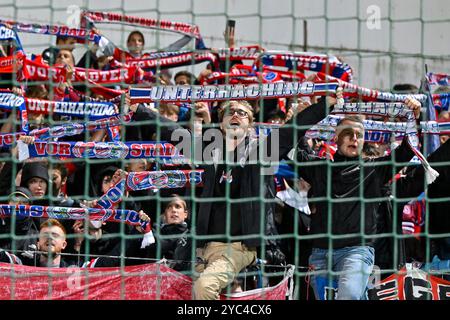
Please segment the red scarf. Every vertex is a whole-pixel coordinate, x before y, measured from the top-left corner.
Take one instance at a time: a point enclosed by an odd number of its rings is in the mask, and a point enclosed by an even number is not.
[[[74,73],[72,80],[84,82],[89,81],[100,84],[117,83],[122,83],[133,84],[141,81],[146,78],[151,77],[152,73],[146,73],[138,67],[133,66],[112,70],[104,71],[93,69],[88,69],[76,67]],[[67,82],[65,69],[63,65],[50,66],[44,63],[40,55],[37,59],[33,60],[25,59],[24,69],[24,75],[26,79],[33,81],[47,81],[51,79],[55,82]]]

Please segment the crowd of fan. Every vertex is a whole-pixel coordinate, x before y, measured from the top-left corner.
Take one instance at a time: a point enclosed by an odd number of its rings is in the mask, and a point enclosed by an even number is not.
[[[272,267],[288,264],[299,266],[315,266],[314,270],[321,270],[317,249],[328,253],[329,239],[322,233],[353,234],[353,237],[333,239],[333,252],[353,247],[373,251],[360,253],[371,258],[370,269],[374,263],[385,269],[396,270],[403,262],[426,261],[424,240],[407,239],[403,259],[394,255],[395,239],[392,235],[374,239],[354,235],[361,232],[361,207],[355,208],[358,199],[344,207],[334,207],[333,228],[327,227],[328,201],[314,199],[328,196],[326,169],[322,163],[299,169],[299,179],[285,176],[274,180],[274,176],[262,176],[259,172],[260,167],[251,165],[241,166],[237,162],[230,166],[223,164],[204,166],[204,187],[171,189],[130,191],[118,207],[139,211],[141,219],[151,221],[157,242],[141,249],[142,231],[137,227],[108,222],[3,217],[0,222],[0,260],[10,262],[19,260],[26,265],[47,267],[88,266],[120,266],[124,255],[124,265],[148,263],[165,257],[172,268],[196,276],[194,291],[198,299],[215,299],[223,288],[227,287],[242,269],[253,266],[259,257]],[[333,97],[304,99],[298,101],[271,99],[260,102],[233,101],[224,103],[195,102],[191,108],[165,103],[131,105],[128,96],[121,108],[134,111],[132,122],[120,129],[125,141],[155,141],[159,131],[161,140],[170,141],[174,130],[200,131],[214,126],[233,133],[232,144],[247,143],[254,134],[253,121],[260,121],[280,127],[280,159],[289,160],[287,155],[294,146],[294,134],[299,136],[297,160],[303,162],[334,156],[335,161],[345,161],[341,157],[351,158],[364,142],[360,140],[361,119],[355,118],[348,119],[352,131],[342,135],[341,152],[327,142],[306,138],[302,130],[295,131],[289,124],[295,123],[299,128],[319,122],[336,101]],[[17,161],[17,147],[3,151],[0,172],[0,195],[11,204],[28,204],[70,207],[89,207],[110,188],[124,172],[138,172],[166,169],[144,159],[120,161],[58,161],[54,159]],[[90,92],[89,87],[67,81],[53,88],[46,85],[15,86],[2,74],[2,87],[27,97],[50,100],[70,98],[74,101],[105,100],[101,95]],[[75,66],[103,70],[111,68],[112,56],[98,57],[88,51],[77,64],[72,52],[76,41],[69,37],[58,37],[56,46],[43,51],[42,58],[50,65],[64,65],[70,78]],[[366,235],[402,232],[392,228],[401,224],[401,214],[393,215],[392,202],[386,200],[375,202],[370,207],[366,204],[364,223]],[[394,168],[387,164],[368,183],[364,182],[364,191],[373,192],[367,197],[388,199],[392,191],[390,180]],[[197,79],[213,72],[210,65],[197,76],[187,71],[181,71],[172,76],[170,70],[161,70],[153,80],[161,85],[184,85],[199,84]],[[450,223],[441,211],[447,212],[445,203],[431,203],[429,233],[447,233]],[[145,38],[141,32],[133,31],[127,39],[128,51],[124,55],[144,59]],[[297,190],[304,202],[301,212],[277,198],[277,185]],[[361,153],[364,159],[391,158],[389,145],[365,143]],[[341,167],[338,178],[332,173],[333,193],[345,196],[346,186],[355,185],[360,173],[346,177]],[[405,182],[397,182],[400,197],[410,198],[416,195],[408,178],[417,179],[419,172],[404,170]],[[66,118],[29,113],[30,129],[45,127]],[[450,259],[449,238],[432,240],[432,254],[443,260]],[[0,133],[18,132],[16,114],[4,112]],[[108,137],[105,129],[87,133],[89,141],[106,141]],[[364,285],[345,296],[343,288],[341,298],[358,299],[363,297]],[[85,133],[78,136],[61,138],[67,141],[85,141]],[[297,236],[320,233],[312,242]],[[410,108],[418,108],[415,100],[404,101]],[[446,179],[446,167],[439,167],[442,179]],[[413,155],[405,152],[402,162],[408,162]],[[448,152],[444,149],[438,159],[448,159]],[[192,239],[190,230],[206,238]],[[394,203],[402,213],[405,201]],[[343,149],[348,141],[360,144]],[[449,196],[445,191],[435,193],[436,197]],[[348,197],[360,195],[356,187]],[[440,118],[449,119],[448,112],[442,112]],[[448,136],[440,136],[443,147]],[[26,143],[33,143],[32,139],[21,137]],[[193,123],[202,123],[203,127],[195,127]],[[278,235],[291,234],[281,240]],[[312,246],[314,255],[308,262]],[[224,276],[217,275],[223,271],[229,272]],[[314,200],[308,205],[307,196]],[[223,201],[228,194],[230,201]],[[161,125],[158,131],[156,119]],[[240,155],[233,151],[237,160]],[[415,93],[412,87],[408,93]]]

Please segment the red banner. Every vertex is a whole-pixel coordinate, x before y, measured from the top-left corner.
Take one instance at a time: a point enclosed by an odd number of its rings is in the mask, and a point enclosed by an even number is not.
[[[436,276],[432,276],[426,272],[416,268],[408,269],[404,268],[397,274],[393,274],[379,283],[373,288],[369,290],[369,299],[372,300],[450,300],[450,281],[446,281]]]
[[[187,276],[177,272],[161,264],[149,264],[119,268],[93,268],[87,269],[75,268],[44,268],[0,263],[0,300],[117,300],[121,299],[128,300],[192,300],[192,280]],[[285,299],[289,281],[292,275],[286,277],[275,287],[257,289],[228,297],[222,296],[221,299],[242,300],[260,300]]]
[[[190,278],[160,264],[150,264],[125,267],[122,274],[121,268],[94,268],[90,269],[70,268],[44,268],[0,263],[0,282],[1,286],[0,295],[0,300],[84,300],[115,300],[119,299],[132,300],[185,300],[191,298],[191,292],[192,282]]]

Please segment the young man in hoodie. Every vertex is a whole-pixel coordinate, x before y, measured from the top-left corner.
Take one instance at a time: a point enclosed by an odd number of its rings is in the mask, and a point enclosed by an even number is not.
[[[20,187],[24,187],[29,189],[33,198],[37,199],[41,199],[45,197],[47,193],[49,181],[48,168],[44,164],[37,162],[33,162],[29,163],[26,163],[22,168]]]

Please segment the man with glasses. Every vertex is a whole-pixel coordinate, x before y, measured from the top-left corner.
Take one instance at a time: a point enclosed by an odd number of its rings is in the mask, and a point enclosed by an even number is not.
[[[198,255],[204,263],[197,265],[196,271],[200,273],[194,284],[194,299],[218,299],[220,292],[230,284],[242,269],[256,262],[257,250],[261,245],[263,236],[274,231],[267,232],[273,219],[274,202],[269,200],[275,197],[270,192],[270,185],[273,181],[273,176],[264,174],[260,155],[267,154],[260,149],[265,147],[272,151],[272,147],[275,147],[277,155],[273,160],[277,161],[286,156],[293,146],[293,133],[291,127],[281,128],[278,136],[274,131],[267,137],[266,145],[252,135],[253,130],[254,112],[252,106],[246,101],[226,101],[220,107],[218,113],[224,148],[223,152],[216,150],[212,151],[213,164],[203,166],[204,172],[204,186],[199,205],[196,222],[196,234],[202,239],[196,242]],[[317,122],[314,109],[297,121],[297,125],[311,125]],[[319,103],[326,105],[324,99]],[[269,201],[262,201],[261,196]],[[248,161],[256,158],[258,161]],[[311,108],[318,107],[314,104]]]
[[[284,126],[278,129],[274,129],[264,141],[255,138],[253,134],[254,108],[246,101],[232,101],[223,102],[218,111],[220,131],[215,128],[211,128],[201,131],[203,135],[194,135],[200,139],[195,149],[202,151],[201,166],[204,171],[203,178],[204,184],[197,210],[193,214],[196,225],[194,234],[200,238],[196,243],[198,255],[204,262],[195,267],[200,274],[194,285],[194,298],[199,299],[218,299],[221,291],[231,283],[241,270],[255,262],[258,248],[267,234],[274,234],[273,215],[275,194],[272,190],[273,176],[264,171],[261,155],[268,154],[260,151],[275,150],[275,155],[270,157],[270,161],[278,161],[285,158],[294,145],[293,125]],[[298,126],[302,127],[314,125],[326,116],[325,110],[330,104],[330,96],[307,108],[302,112],[302,116],[291,119]],[[161,140],[169,141],[178,146],[182,144],[180,140],[191,136],[188,130],[182,128],[177,124],[172,123],[168,126],[166,120],[159,117]],[[146,121],[156,123],[159,114],[141,105],[130,105],[130,110],[134,112],[134,121]],[[156,130],[156,125],[145,125],[146,134],[141,136],[150,137]],[[272,257],[280,257],[276,248],[270,248]],[[206,107],[202,113],[210,113]],[[198,103],[193,106],[198,110]],[[263,196],[268,201],[261,201]],[[185,150],[181,153],[186,156]]]

